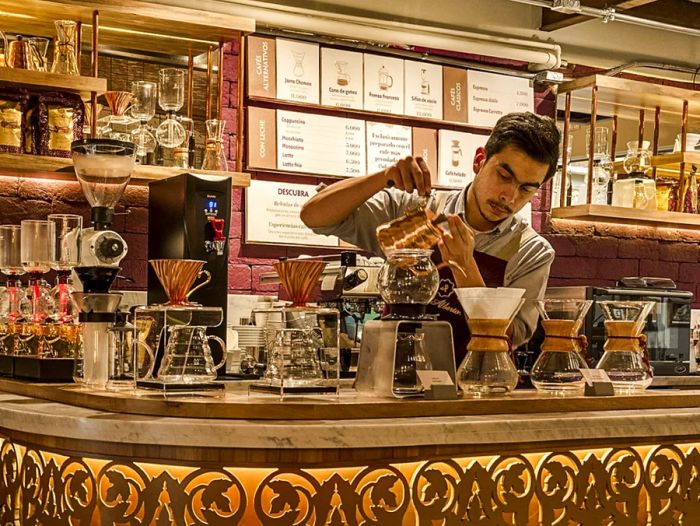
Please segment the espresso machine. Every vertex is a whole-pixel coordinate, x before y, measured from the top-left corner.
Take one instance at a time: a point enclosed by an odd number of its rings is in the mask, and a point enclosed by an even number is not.
[[[151,183],[149,187],[148,259],[179,259],[205,261],[204,267],[211,277],[209,282],[196,290],[189,298],[191,302],[221,309],[225,321],[228,302],[228,236],[231,220],[231,178],[227,177],[182,174],[175,177]],[[154,270],[149,265],[148,274],[148,305],[164,303],[167,298]],[[216,327],[210,327],[208,332],[226,340],[226,324],[222,323]],[[214,360],[218,363],[221,358],[218,348],[213,349]]]
[[[427,249],[396,249],[389,252],[378,276],[378,287],[387,307],[381,319],[366,322],[364,327],[355,386],[358,391],[378,396],[404,397],[413,396],[429,396],[435,398],[455,398],[457,394],[456,387],[456,374],[451,325],[447,322],[437,320],[426,312],[427,306],[436,294],[439,284],[439,274],[430,257],[432,251]],[[451,385],[426,386],[421,376],[423,372],[443,372],[450,376]]]

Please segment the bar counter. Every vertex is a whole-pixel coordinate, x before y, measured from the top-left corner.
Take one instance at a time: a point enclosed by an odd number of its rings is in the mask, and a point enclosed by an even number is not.
[[[44,385],[0,379],[0,519],[2,523],[39,524],[244,524],[285,525],[320,524],[510,524],[693,524],[700,516],[700,390],[650,391],[640,396],[555,398],[526,391],[495,399],[443,401],[378,399],[361,396],[348,388],[336,395],[284,399],[268,395],[248,395],[244,385],[227,389],[224,398],[168,398],[84,391],[73,385]]]

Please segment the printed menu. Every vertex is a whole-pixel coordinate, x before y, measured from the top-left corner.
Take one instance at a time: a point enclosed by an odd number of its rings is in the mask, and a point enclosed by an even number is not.
[[[334,236],[317,235],[304,225],[300,218],[300,210],[303,205],[315,192],[313,185],[256,180],[251,180],[250,185],[246,190],[246,203],[255,203],[255,207],[245,206],[245,242],[338,247],[339,242],[338,238]]]
[[[404,114],[404,60],[385,56],[370,54],[364,54],[364,110],[395,114]]]
[[[363,110],[363,53],[347,51],[331,48],[321,48],[321,104],[325,105]]]
[[[527,79],[476,71],[468,71],[468,123],[477,126],[494,126],[499,118],[510,112],[525,112],[534,110],[534,93]]]
[[[404,65],[405,115],[436,119],[442,119],[443,115],[442,97],[443,93],[443,77],[442,66],[428,63],[405,60]]]
[[[439,170],[438,181],[440,185],[455,187],[463,187],[473,180],[473,159],[477,148],[486,144],[487,136],[447,130],[438,130]]]
[[[365,121],[361,120],[281,110],[277,110],[277,167],[281,170],[333,175],[350,176],[362,175],[366,172]]]
[[[276,44],[276,65],[277,99],[319,104],[319,45],[315,44],[277,38]]]
[[[374,173],[384,169],[401,159],[412,154],[412,129],[410,126],[394,125],[375,122],[367,122],[367,173]]]

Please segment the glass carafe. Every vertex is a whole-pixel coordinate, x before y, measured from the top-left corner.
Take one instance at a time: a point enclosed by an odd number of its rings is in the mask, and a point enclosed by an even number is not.
[[[157,375],[158,379],[165,383],[191,384],[211,382],[216,379],[216,371],[223,366],[226,354],[226,345],[219,337],[211,335],[206,336],[206,326],[174,325],[170,329],[170,333],[164,356]],[[214,364],[208,340],[214,340],[221,346],[223,359],[219,364]]]
[[[71,20],[58,20],[54,22],[57,35],[54,45],[54,59],[51,71],[57,73],[68,75],[80,75],[78,60],[78,56],[79,50],[77,49],[78,35],[78,26],[76,22]]]
[[[586,314],[590,308],[592,301],[588,300],[557,300],[549,299],[537,301],[537,306],[542,318],[542,325],[545,332],[545,339],[541,347],[541,353],[531,371],[531,380],[536,389],[555,395],[582,394],[586,383],[580,370],[587,367],[583,354],[586,345],[585,336],[578,336]]]
[[[654,301],[598,301],[604,315],[607,338],[604,348],[605,352],[599,361],[596,367],[606,371],[612,382],[616,394],[636,394],[642,392],[651,384],[653,376],[646,347],[646,337],[642,332],[645,326],[647,317],[655,305]]]
[[[457,379],[460,387],[466,395],[477,397],[510,393],[515,388],[519,379],[518,372],[511,356],[511,344],[506,332],[523,302],[522,297],[525,289],[494,288],[483,288],[459,288],[455,290],[467,316],[471,336],[467,348],[467,353],[457,372]]]
[[[109,348],[108,377],[106,389],[112,391],[134,389],[136,379],[134,371],[139,371],[148,378],[152,377],[155,360],[154,352],[148,344],[136,337],[137,333],[134,326],[128,320],[128,314],[117,311],[115,324],[110,330],[111,339]],[[139,352],[141,348],[144,352]]]
[[[424,335],[409,329],[411,324],[403,324],[396,337],[396,347],[394,365],[393,391],[396,396],[403,396],[418,395],[424,392],[424,387],[417,373],[424,370],[432,370],[432,365],[428,355],[425,351],[424,340]]]
[[[431,259],[432,250],[426,249],[397,249],[388,253],[386,260],[379,272],[378,279],[378,286],[381,296],[388,305],[389,313],[387,319],[400,319],[404,318],[415,319],[425,316],[426,307],[437,293],[439,282],[439,276],[437,268]]]
[[[223,137],[226,120],[211,119],[206,121],[207,136],[204,157],[201,170],[228,171],[227,158],[227,153],[225,150]]]
[[[650,175],[652,167],[651,164],[651,154],[649,150],[650,145],[650,141],[629,141],[627,144],[627,153],[623,162],[623,166],[626,173],[635,175],[636,176],[646,176]]]

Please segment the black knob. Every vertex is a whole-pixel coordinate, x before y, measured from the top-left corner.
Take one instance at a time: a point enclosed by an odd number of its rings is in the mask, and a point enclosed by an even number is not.
[[[109,238],[109,237],[101,240],[98,247],[96,252],[103,257],[108,258],[116,258],[122,255],[124,251],[124,244],[122,240],[118,238]]]
[[[343,289],[348,290],[356,287],[368,279],[368,274],[366,270],[362,269],[359,269],[347,275],[346,275],[343,281]]]

